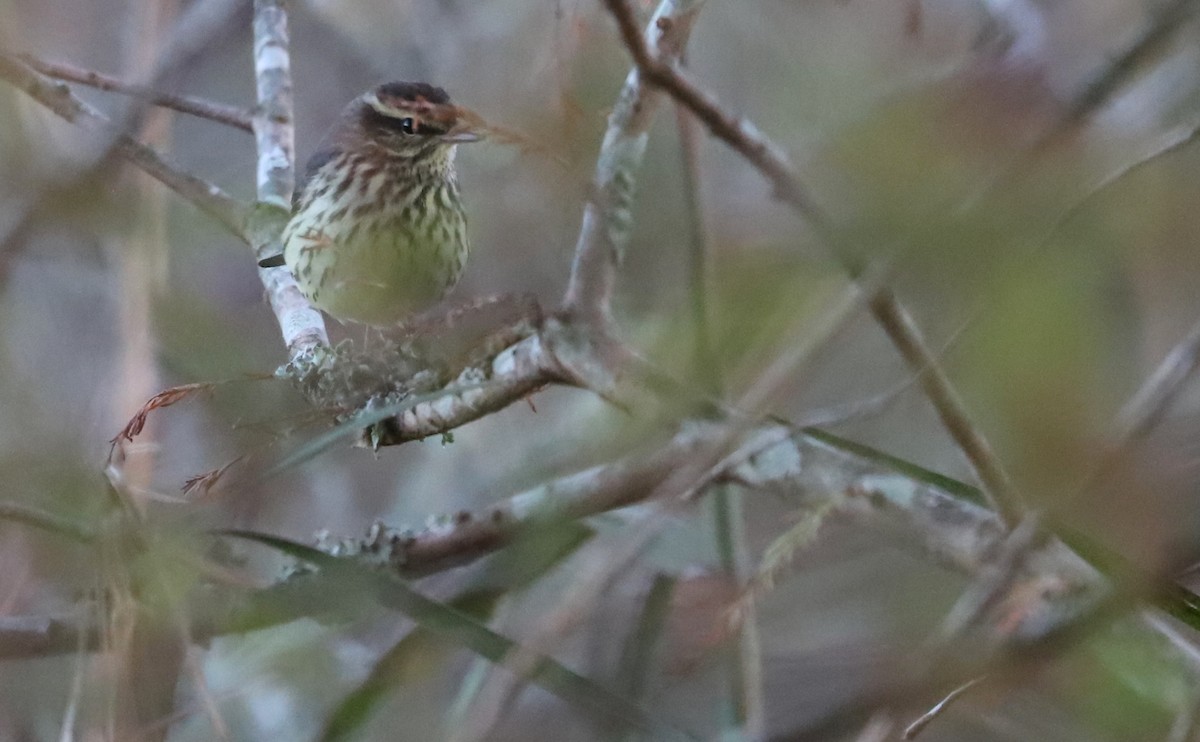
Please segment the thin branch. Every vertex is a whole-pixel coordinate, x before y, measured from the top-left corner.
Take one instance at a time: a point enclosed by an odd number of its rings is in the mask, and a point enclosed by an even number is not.
[[[1067,113],[1056,126],[1047,132],[1039,143],[1032,148],[1029,154],[1034,154],[1085,120],[1104,105],[1132,78],[1144,70],[1149,60],[1156,57],[1176,32],[1183,28],[1188,17],[1195,9],[1195,0],[1168,0],[1152,11],[1152,17],[1136,38],[1119,54],[1095,73],[1072,103]]]
[[[720,396],[723,385],[720,368],[713,351],[710,323],[709,293],[711,281],[711,245],[705,223],[700,185],[699,136],[696,123],[690,111],[680,105],[675,105],[675,112],[682,162],[683,189],[689,229],[688,272],[687,284],[694,336],[693,345],[693,367],[705,389],[715,396]]]
[[[869,306],[872,315],[881,326],[911,370],[916,373],[922,389],[934,408],[943,426],[966,457],[979,479],[990,504],[1011,528],[1019,523],[1024,507],[1007,474],[983,433],[972,421],[965,404],[935,353],[926,341],[912,317],[889,288],[883,287],[870,297]]]
[[[1038,246],[1044,248],[1061,229],[1076,218],[1099,197],[1134,173],[1188,146],[1200,137],[1200,121],[1193,120],[1190,124],[1179,126],[1165,133],[1149,152],[1128,163],[1123,164],[1091,186],[1083,196],[1062,211],[1043,235]]]
[[[952,704],[976,685],[984,680],[986,676],[978,676],[959,686],[948,694],[928,711],[905,728],[902,739],[909,740],[914,739],[933,721],[947,710]]]
[[[257,97],[257,111],[253,121],[257,151],[257,218],[251,230],[250,240],[258,259],[281,252],[279,240],[290,213],[291,196],[294,185],[294,138],[287,15],[282,0],[254,0],[254,54]],[[278,322],[291,359],[311,361],[318,350],[330,345],[323,317],[301,294],[290,271],[285,269],[259,268],[259,274]]]
[[[830,248],[842,267],[853,280],[857,280],[867,267],[863,260],[837,233],[828,217],[810,198],[783,150],[768,139],[752,124],[725,111],[713,95],[700,87],[675,65],[657,55],[639,34],[632,10],[626,0],[603,0],[617,22],[622,37],[638,68],[647,81],[661,88],[694,113],[710,132],[740,154],[765,176],[772,185],[776,196],[798,212]],[[909,314],[891,290],[881,287],[872,294],[869,305],[872,314],[912,369],[920,374],[922,386],[946,429],[972,465],[994,507],[1011,526],[1018,522],[1023,508],[1011,483],[986,439],[971,420],[964,404]]]
[[[220,123],[249,132],[253,131],[250,113],[244,109],[195,97],[162,92],[146,86],[132,83],[92,70],[65,63],[47,61],[26,53],[18,55],[19,59],[41,74],[54,79],[75,82],[105,91],[121,93],[145,100],[155,105]]]
[[[705,222],[702,199],[698,125],[691,111],[676,102],[674,109],[681,154],[683,187],[689,232],[688,261],[688,290],[692,315],[693,339],[693,370],[705,390],[715,397],[721,397],[725,382],[712,347],[709,300],[711,248]],[[762,664],[755,605],[748,603],[736,628],[736,638],[725,651],[732,698],[732,716],[746,738],[760,738],[765,727],[764,716]],[[727,486],[717,485],[710,499],[720,567],[743,587],[748,583],[750,571],[745,518],[741,501]],[[686,65],[686,57],[681,54],[680,65]]]
[[[732,454],[712,460],[715,466],[696,479],[698,489],[728,479],[754,489],[800,493],[805,507],[829,507],[831,516],[877,517],[887,523],[902,524],[925,554],[940,564],[969,575],[978,575],[989,568],[1008,531],[995,513],[897,471],[889,461],[875,459],[779,424],[748,429],[736,428]],[[466,564],[509,544],[529,530],[557,520],[575,520],[644,502],[668,477],[730,444],[730,425],[713,423],[693,425],[653,452],[631,456],[548,482],[477,512],[462,511],[419,531],[376,524],[366,538],[333,541],[329,548],[334,554],[359,557],[390,566],[406,577],[416,577]],[[1052,539],[1027,556],[1027,568],[1036,571],[1053,569],[1065,584],[1080,586],[1096,585],[1100,574],[1059,542]],[[689,500],[696,495],[690,487],[681,497]]]
[[[1200,321],[1197,321],[1182,340],[1174,347],[1121,410],[1116,425],[1115,439],[1119,448],[1126,447],[1144,437],[1161,419],[1177,398],[1200,365]]]
[[[609,594],[614,584],[627,574],[632,565],[654,542],[669,520],[663,516],[664,508],[657,508],[634,528],[592,539],[581,547],[570,586],[558,597],[554,610],[545,613],[535,621],[525,621],[521,640],[505,658],[503,673],[491,670],[470,707],[463,728],[451,738],[453,742],[479,742],[493,736],[496,725],[514,708],[516,699],[533,677],[540,656],[550,655],[576,629],[597,611],[597,602]]]
[[[105,117],[75,97],[65,84],[48,82],[25,63],[8,56],[0,55],[0,77],[18,88],[65,120],[92,128],[112,137],[117,152],[125,159],[144,171],[211,216],[237,237],[246,239],[245,231],[249,213],[245,205],[227,194],[217,186],[176,168],[155,152],[118,129]]]
[[[971,630],[978,627],[983,620],[1009,592],[1024,566],[1029,555],[1033,550],[1045,544],[1045,533],[1041,531],[1041,519],[1035,511],[1024,518],[1021,523],[1010,531],[999,546],[990,566],[969,585],[946,616],[938,630],[931,647],[934,651],[965,635]]]
[[[611,114],[598,159],[590,199],[585,210],[564,302],[566,312],[584,318],[599,326],[607,324],[616,271],[630,237],[636,170],[640,167],[650,128],[662,98],[659,92],[642,84],[642,76],[636,68],[630,71]],[[643,45],[654,48],[667,59],[674,58],[680,54],[689,35],[695,14],[701,3],[697,0],[663,0],[653,15],[642,38],[640,29],[634,31]]]

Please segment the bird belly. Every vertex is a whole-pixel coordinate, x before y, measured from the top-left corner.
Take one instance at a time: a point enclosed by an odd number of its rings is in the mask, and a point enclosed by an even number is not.
[[[375,218],[363,217],[335,220],[292,220],[285,235],[285,261],[293,273],[302,292],[311,303],[336,318],[379,326],[393,325],[440,300],[458,280],[466,255],[465,231],[459,229],[425,230],[400,215],[383,215]]]

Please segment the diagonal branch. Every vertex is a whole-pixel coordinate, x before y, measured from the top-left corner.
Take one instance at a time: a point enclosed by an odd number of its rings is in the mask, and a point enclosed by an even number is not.
[[[1115,450],[1127,447],[1145,437],[1164,416],[1200,366],[1200,321],[1196,321],[1184,338],[1179,341],[1121,410],[1116,423],[1116,430],[1113,435]]]
[[[220,123],[249,132],[253,132],[250,113],[243,109],[195,97],[168,93],[143,85],[135,84],[92,70],[65,63],[47,61],[30,54],[19,54],[19,59],[41,74],[54,79],[78,83],[106,91],[121,93],[145,100],[155,105]]]

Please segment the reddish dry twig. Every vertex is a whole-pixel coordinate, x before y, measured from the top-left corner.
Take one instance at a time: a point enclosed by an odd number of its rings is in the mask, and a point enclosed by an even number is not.
[[[182,484],[181,491],[187,495],[207,495],[225,474],[235,465],[245,460],[246,456],[239,456],[220,467],[189,478]]]
[[[110,440],[111,446],[115,447],[122,442],[132,442],[143,430],[151,412],[173,405],[193,395],[210,392],[218,385],[214,382],[179,385],[158,393],[144,404],[125,425],[119,433]]]

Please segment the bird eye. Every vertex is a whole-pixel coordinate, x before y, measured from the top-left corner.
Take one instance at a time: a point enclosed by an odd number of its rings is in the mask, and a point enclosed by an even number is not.
[[[415,134],[418,128],[413,118],[405,118],[400,121],[400,125],[399,127],[402,132],[406,134]]]

